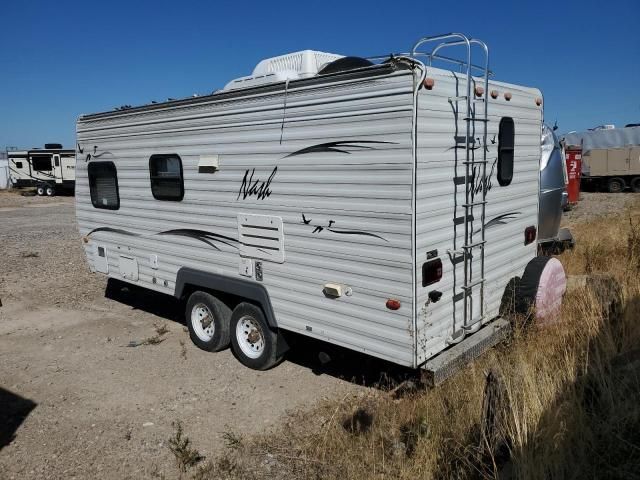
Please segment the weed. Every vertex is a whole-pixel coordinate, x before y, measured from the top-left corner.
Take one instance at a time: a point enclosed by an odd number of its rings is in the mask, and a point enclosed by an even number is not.
[[[22,252],[21,255],[22,258],[38,258],[39,256],[39,252]]]
[[[167,328],[166,324],[158,325],[160,324],[154,324],[154,328],[157,336],[159,337],[163,336],[169,332],[168,328]]]
[[[174,435],[170,437],[168,441],[170,450],[173,454],[175,458],[176,464],[180,472],[185,473],[189,469],[193,467],[205,459],[196,449],[192,448],[190,439],[185,435],[184,435],[182,423],[179,421],[171,423],[175,430]]]
[[[230,430],[225,430],[227,431],[222,432],[222,437],[225,444],[229,449],[238,449],[242,447],[242,437],[234,432]]]
[[[184,340],[179,340],[179,343],[181,348],[181,352],[180,354],[183,360],[187,360],[187,353],[186,344]]]
[[[166,335],[169,331],[166,324],[159,325],[154,323],[154,327],[156,334],[145,339],[140,341],[133,340],[129,342],[128,347],[135,347],[147,345],[157,345],[161,343],[165,340],[164,335]]]

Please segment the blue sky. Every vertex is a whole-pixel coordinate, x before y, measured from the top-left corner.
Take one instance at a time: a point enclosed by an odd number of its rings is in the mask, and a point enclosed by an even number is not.
[[[497,1],[449,2],[426,0],[417,2],[389,1],[385,2],[311,1],[282,2],[258,1],[217,2],[116,0],[99,2],[4,0],[0,6],[2,35],[0,45],[0,146],[33,147],[56,141],[72,147],[75,142],[75,121],[79,114],[108,110],[123,104],[136,105],[166,99],[206,93],[221,87],[230,79],[249,74],[260,59],[306,48],[361,56],[406,51],[420,35],[459,31],[487,41],[491,50],[491,65],[497,79],[541,88],[545,96],[545,115],[548,122],[558,121],[560,131],[581,130],[608,122],[619,126],[640,121],[640,1]]]

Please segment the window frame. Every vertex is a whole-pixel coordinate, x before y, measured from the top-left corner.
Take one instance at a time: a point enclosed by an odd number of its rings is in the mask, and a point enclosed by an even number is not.
[[[184,186],[184,176],[182,159],[178,154],[173,153],[169,154],[154,154],[149,157],[149,175],[151,192],[154,198],[154,199],[162,201],[172,201],[179,202],[183,200],[185,191]],[[180,170],[179,178],[180,192],[179,196],[157,194],[154,190],[154,180],[160,178],[165,180],[170,179],[176,179],[176,177],[160,177],[156,175],[153,175],[152,164],[155,161],[162,159],[178,159]]]
[[[502,117],[499,124],[498,133],[498,146],[497,169],[497,177],[499,185],[504,187],[510,185],[513,179],[515,155],[515,123],[512,117]],[[506,166],[505,161],[510,163],[510,174],[504,177],[504,170]],[[503,130],[503,125],[510,123],[511,131],[507,132]],[[504,137],[509,133],[511,134],[508,142],[504,142],[507,138]],[[505,159],[503,154],[510,158]]]
[[[117,169],[113,161],[90,161],[87,166],[87,174],[89,185],[90,196],[93,207],[98,209],[113,210],[119,210],[120,206],[119,185]],[[115,190],[117,203],[114,205],[108,206],[98,203],[94,197],[94,193],[96,190],[95,186],[92,187],[92,174],[91,169],[98,165],[103,165],[108,166],[113,169],[113,171],[115,182]]]

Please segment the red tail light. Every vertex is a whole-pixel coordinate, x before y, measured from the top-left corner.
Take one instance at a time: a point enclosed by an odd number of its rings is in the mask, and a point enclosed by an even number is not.
[[[399,309],[401,305],[399,300],[395,299],[388,299],[386,302],[386,307],[391,310],[397,310]]]
[[[536,240],[537,232],[536,227],[534,226],[530,226],[525,229],[524,235],[525,233],[525,240],[524,244],[526,245],[530,244]]]
[[[423,264],[422,269],[422,286],[424,287],[436,283],[441,280],[443,271],[442,267],[442,263],[441,259],[437,258],[429,261]]]

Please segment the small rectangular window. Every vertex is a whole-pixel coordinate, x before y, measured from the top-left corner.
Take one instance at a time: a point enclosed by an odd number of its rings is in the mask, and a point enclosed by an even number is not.
[[[22,169],[23,167],[23,163],[21,161],[17,161],[16,163],[15,161],[16,168]]]
[[[60,161],[58,156],[55,156],[54,159],[54,163],[56,167],[59,167],[60,165]]]
[[[88,174],[90,190],[90,194],[93,206],[97,208],[115,210],[119,209],[119,191],[118,186],[117,171],[113,162],[107,161],[100,161],[98,162],[90,162],[88,165]]]
[[[149,161],[149,165],[151,188],[154,199],[162,200],[182,201],[184,194],[184,187],[182,163],[180,157],[175,154],[168,154],[166,155],[152,155]]]
[[[510,117],[503,117],[500,122],[498,136],[498,151],[497,174],[498,181],[500,186],[508,186],[511,182],[513,177],[514,157],[515,131],[514,120]]]
[[[52,167],[51,156],[31,156],[32,166],[35,171],[51,171]]]

